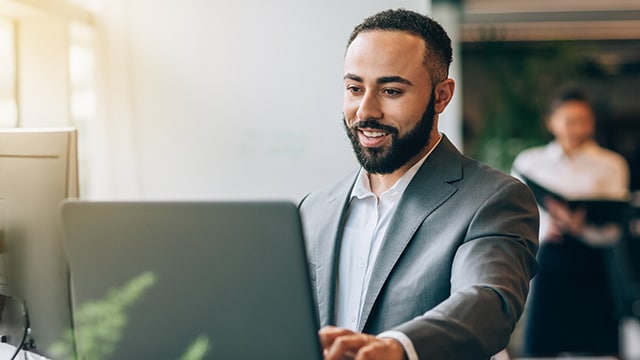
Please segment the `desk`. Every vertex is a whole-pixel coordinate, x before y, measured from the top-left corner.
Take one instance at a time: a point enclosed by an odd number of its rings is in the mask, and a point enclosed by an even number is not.
[[[15,347],[11,345],[4,343],[0,343],[0,359],[11,359],[11,357],[15,352]],[[49,360],[49,359],[39,355],[29,352],[21,351],[16,359],[19,360]]]

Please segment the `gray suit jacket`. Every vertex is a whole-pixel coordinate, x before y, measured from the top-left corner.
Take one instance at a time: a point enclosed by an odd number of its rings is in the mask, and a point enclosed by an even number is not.
[[[538,214],[535,201],[529,189],[518,180],[464,156],[444,137],[411,181],[399,203],[380,250],[367,289],[358,331],[375,334],[388,330],[399,330],[410,337],[421,359],[486,359],[504,348],[523,310],[529,287],[529,282],[536,270],[535,254],[537,250]],[[334,318],[338,253],[349,197],[357,171],[343,180],[325,189],[309,194],[300,205],[312,277],[315,287],[321,325],[333,324]]]

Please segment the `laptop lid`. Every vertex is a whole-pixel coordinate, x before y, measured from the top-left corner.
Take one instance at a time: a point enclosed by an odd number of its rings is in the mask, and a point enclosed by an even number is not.
[[[317,332],[319,327],[309,277],[301,225],[297,208],[289,202],[96,202],[75,200],[63,202],[61,209],[67,254],[70,265],[75,338],[79,359],[321,359],[321,352]]]

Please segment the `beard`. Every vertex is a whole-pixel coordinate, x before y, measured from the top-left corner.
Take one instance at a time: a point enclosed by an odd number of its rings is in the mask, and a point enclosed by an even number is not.
[[[356,122],[352,126],[348,126],[343,115],[343,123],[358,161],[367,172],[377,174],[388,174],[392,173],[407,163],[424,149],[429,142],[434,124],[435,111],[434,106],[435,99],[433,91],[431,97],[421,119],[416,126],[404,135],[399,137],[399,131],[394,127],[382,124],[378,120],[370,119]],[[391,145],[373,148],[365,147],[360,143],[358,136],[358,130],[363,128],[383,130],[391,135]]]

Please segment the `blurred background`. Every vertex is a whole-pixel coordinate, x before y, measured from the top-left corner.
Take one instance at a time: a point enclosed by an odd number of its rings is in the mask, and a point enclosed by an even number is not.
[[[576,84],[583,85],[596,102],[597,120],[597,139],[600,144],[624,155],[632,169],[632,189],[640,189],[640,109],[638,101],[640,92],[640,2],[620,0],[606,1],[499,1],[463,0],[462,33],[462,68],[464,107],[464,145],[466,152],[504,170],[508,170],[516,154],[523,148],[547,142],[550,138],[542,123],[550,92],[561,85]]]
[[[0,128],[76,126],[79,133],[80,195],[86,199],[288,199],[297,202],[308,192],[337,179],[357,165],[341,124],[342,64],[347,37],[356,23],[381,9],[402,7],[430,14],[446,28],[453,41],[454,61],[450,72],[457,85],[454,100],[441,117],[440,128],[464,153],[509,173],[514,156],[525,148],[551,140],[542,123],[549,94],[559,86],[570,83],[583,85],[596,100],[598,143],[623,155],[630,164],[632,190],[640,191],[640,0],[625,0],[315,0],[0,0]]]
[[[357,0],[337,1],[252,0],[222,1],[194,0],[0,0],[0,127],[74,126],[79,129],[81,197],[92,198],[287,198],[296,201],[311,190],[333,180],[356,165],[341,126],[341,68],[346,38],[356,22],[383,8],[402,7],[430,13],[447,29],[454,42],[455,58],[451,75],[458,84],[453,104],[446,111],[440,128],[467,154],[508,172],[514,156],[523,148],[550,140],[541,123],[548,94],[557,86],[571,82],[582,84],[594,95],[598,110],[598,141],[625,156],[632,167],[632,188],[639,189],[640,79],[640,2],[632,0],[589,1],[517,0]]]

